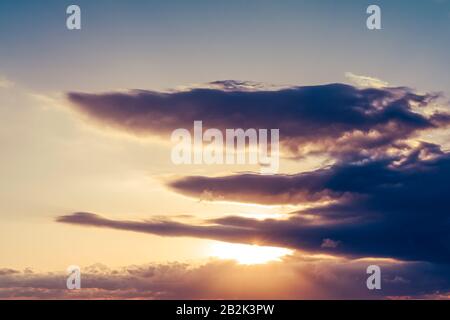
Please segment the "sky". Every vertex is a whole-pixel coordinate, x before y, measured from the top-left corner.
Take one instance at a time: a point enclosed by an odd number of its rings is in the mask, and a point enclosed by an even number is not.
[[[263,1],[155,1],[57,1],[5,0],[0,2],[0,200],[0,298],[53,299],[78,298],[209,299],[235,298],[332,299],[373,298],[448,298],[450,294],[450,226],[447,182],[450,175],[449,133],[450,69],[450,0],[392,1]],[[280,169],[275,175],[260,175],[258,164],[177,165],[172,162],[171,132],[178,128],[192,129],[195,120],[201,120],[206,128],[280,129]],[[383,273],[383,290],[366,289],[366,267],[372,264],[380,265]],[[82,290],[67,291],[65,269],[72,264],[82,267]],[[82,30],[66,29],[66,7],[75,3],[81,7]],[[368,30],[366,9],[371,3],[381,6],[382,30]],[[258,279],[269,272],[274,276],[263,283]]]

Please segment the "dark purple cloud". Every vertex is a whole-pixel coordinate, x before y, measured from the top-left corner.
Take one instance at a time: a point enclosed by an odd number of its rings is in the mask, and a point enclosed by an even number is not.
[[[388,158],[377,161],[368,161],[360,163],[339,164],[312,172],[291,176],[278,176],[240,175],[218,178],[191,177],[176,181],[173,185],[178,191],[188,194],[200,196],[207,191],[211,195],[217,195],[220,199],[261,203],[298,203],[299,197],[304,201],[316,202],[326,197],[331,203],[296,212],[286,221],[267,220],[263,222],[234,217],[216,220],[222,225],[253,227],[261,231],[263,239],[270,239],[274,245],[283,245],[322,253],[327,248],[318,248],[323,240],[327,238],[339,241],[340,245],[330,251],[347,255],[389,257],[404,260],[417,260],[450,264],[450,211],[448,181],[450,181],[450,154],[444,153],[435,145],[424,144],[403,158]],[[317,217],[314,224],[303,218],[306,215]]]
[[[175,191],[192,197],[265,204],[309,204],[313,206],[294,212],[285,220],[266,219],[260,220],[235,216],[227,216],[194,224],[163,219],[147,221],[112,220],[95,214],[79,212],[56,218],[58,222],[95,227],[108,228],[167,236],[185,236],[241,243],[252,243],[293,248],[308,253],[323,253],[350,259],[370,257],[391,258],[406,262],[412,266],[412,273],[428,269],[439,270],[437,278],[412,285],[414,294],[433,294],[432,289],[448,292],[450,257],[450,187],[450,153],[442,151],[439,145],[424,142],[413,148],[408,140],[423,130],[445,128],[450,122],[450,114],[423,112],[437,96],[432,94],[418,94],[407,88],[360,89],[342,84],[271,89],[257,88],[233,81],[211,83],[210,88],[194,88],[189,90],[168,92],[141,91],[99,94],[71,93],[67,96],[77,110],[97,122],[138,135],[155,135],[166,138],[176,128],[191,128],[195,120],[202,120],[204,128],[233,128],[280,129],[280,137],[284,150],[299,158],[306,153],[326,152],[337,160],[334,164],[317,170],[290,175],[274,175],[238,174],[220,177],[184,177],[171,182],[169,186]],[[397,285],[408,277],[399,276],[391,279]],[[406,290],[401,295],[412,293]]]
[[[295,87],[268,90],[260,88],[249,90],[244,83],[233,81],[211,83],[212,88],[195,88],[185,91],[160,92],[139,90],[126,93],[115,93],[93,94],[72,92],[67,95],[75,108],[97,122],[138,135],[154,135],[166,137],[177,128],[191,129],[195,120],[202,120],[205,129],[210,128],[226,129],[231,128],[280,129],[280,139],[284,147],[294,154],[299,155],[309,152],[319,152],[326,151],[336,154],[361,149],[375,149],[385,147],[395,142],[409,137],[420,130],[435,128],[450,122],[450,116],[446,113],[436,113],[430,116],[423,115],[413,110],[413,106],[425,107],[437,96],[432,94],[417,94],[406,88],[360,89],[347,85],[341,84]]]
[[[79,212],[68,215],[57,217],[58,222],[97,227],[109,228],[154,234],[162,236],[186,236],[211,239],[213,233],[214,239],[232,242],[247,242],[253,238],[252,233],[254,233],[255,240],[258,235],[252,229],[244,227],[236,227],[230,228],[226,226],[216,225],[190,225],[178,222],[160,219],[140,222],[138,221],[122,221],[107,219],[96,214],[84,212]]]
[[[198,198],[206,197],[210,200],[226,200],[240,202],[267,204],[295,204],[336,200],[365,195],[369,196],[382,188],[396,187],[414,177],[419,181],[425,173],[418,169],[434,163],[426,160],[445,159],[446,155],[441,151],[438,145],[427,143],[421,143],[419,147],[410,149],[404,154],[400,156],[385,156],[381,159],[352,162],[339,162],[335,165],[313,171],[290,175],[279,174],[275,175],[262,175],[249,173],[218,177],[189,176],[177,179],[169,183],[170,187],[180,193]]]
[[[280,176],[240,175],[222,178],[200,178],[196,177],[184,179],[180,188],[192,189],[200,195],[206,190],[219,193],[221,198],[242,201],[242,192],[253,202],[260,199],[274,200],[278,195],[285,203],[289,202],[285,194],[289,192],[294,199],[297,191],[303,196],[313,198],[318,194],[326,194],[333,202],[292,213],[288,220],[260,220],[238,217],[228,217],[207,221],[202,226],[170,221],[151,221],[141,222],[109,220],[93,214],[78,213],[57,218],[60,222],[110,228],[170,236],[187,236],[235,242],[250,243],[287,247],[308,251],[355,257],[387,257],[403,260],[450,264],[450,228],[449,207],[450,189],[447,184],[450,179],[450,155],[436,150],[432,152],[434,145],[423,145],[420,149],[412,153],[397,164],[398,159],[389,159],[360,163],[342,164],[295,176]],[[324,239],[330,239],[340,244],[336,247],[322,246]],[[434,156],[426,160],[417,158],[419,153],[426,154],[425,149]],[[310,221],[307,216],[317,218]]]

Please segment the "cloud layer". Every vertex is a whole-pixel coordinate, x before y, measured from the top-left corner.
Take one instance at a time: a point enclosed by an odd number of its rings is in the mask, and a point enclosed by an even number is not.
[[[324,239],[329,238],[342,244],[332,252],[360,256],[384,256],[398,259],[450,263],[450,218],[448,214],[450,190],[447,186],[450,176],[450,155],[441,151],[436,145],[423,144],[405,157],[379,160],[360,163],[337,164],[328,168],[295,175],[280,175],[266,176],[247,174],[222,177],[191,177],[183,178],[172,183],[172,187],[178,191],[193,196],[200,197],[207,192],[209,199],[215,199],[267,204],[289,204],[310,203],[315,207],[295,212],[288,221],[276,221],[268,220],[260,222],[239,218],[231,218],[219,220],[222,224],[232,223],[233,227],[255,227],[262,238],[273,242],[272,245],[285,245],[305,250],[320,251],[328,248],[318,248]]]
[[[140,222],[110,220],[92,213],[76,213],[58,218],[59,222],[82,225],[110,228],[168,236],[188,236],[233,242],[250,243],[287,247],[310,252],[328,253],[352,257],[386,257],[403,260],[450,264],[450,219],[448,215],[450,190],[447,186],[450,176],[450,155],[442,153],[431,145],[424,145],[397,164],[398,159],[389,159],[358,164],[336,165],[329,168],[293,176],[282,176],[238,175],[220,178],[191,177],[175,183],[181,191],[190,190],[191,194],[200,196],[207,191],[213,196],[228,200],[262,203],[316,202],[326,198],[327,203],[292,213],[289,219],[283,220],[266,219],[262,220],[232,216],[206,221],[201,226],[165,220]],[[326,240],[340,244],[335,246],[323,246]],[[419,160],[419,155],[426,156],[428,160]]]
[[[281,262],[274,262],[262,265],[239,265],[232,261],[218,261],[214,260],[198,265],[191,265],[180,263],[156,264],[123,267],[114,269],[98,264],[81,269],[81,289],[72,291],[66,288],[67,275],[63,273],[42,273],[29,270],[0,273],[0,299],[340,299],[419,298],[426,295],[427,298],[448,298],[450,285],[448,278],[442,277],[449,271],[445,268],[421,263],[404,263],[382,260],[363,260],[351,261],[343,259],[327,259],[311,256],[293,256]],[[367,275],[365,271],[370,264],[376,264],[382,267],[382,290],[369,291],[366,286]]]
[[[168,185],[176,192],[199,199],[222,200],[269,205],[304,205],[285,219],[268,219],[262,220],[231,215],[193,223],[162,219],[145,221],[112,220],[94,213],[77,212],[56,218],[58,222],[79,225],[114,229],[168,236],[185,236],[231,242],[257,244],[292,248],[307,255],[324,254],[350,262],[341,268],[351,270],[351,263],[365,258],[378,259],[390,258],[408,265],[409,275],[415,275],[413,290],[399,293],[393,291],[391,295],[435,295],[439,292],[448,292],[450,257],[450,222],[449,209],[450,153],[443,151],[439,145],[417,140],[418,134],[425,130],[446,128],[450,121],[450,114],[446,112],[434,112],[431,106],[437,94],[418,94],[406,87],[391,88],[383,86],[360,88],[342,84],[297,87],[267,88],[246,82],[218,81],[207,86],[167,92],[141,91],[99,94],[71,93],[67,95],[75,108],[89,118],[120,130],[143,136],[154,135],[167,138],[171,131],[178,128],[191,128],[194,120],[202,120],[204,128],[251,128],[262,129],[279,128],[283,150],[301,162],[303,155],[319,153],[328,155],[333,164],[313,171],[290,175],[282,174],[267,176],[247,173],[216,177],[188,176],[171,181]],[[440,271],[422,281],[418,281],[427,268]],[[390,280],[397,285],[411,281],[402,276],[394,277]],[[347,294],[335,288],[342,298]]]

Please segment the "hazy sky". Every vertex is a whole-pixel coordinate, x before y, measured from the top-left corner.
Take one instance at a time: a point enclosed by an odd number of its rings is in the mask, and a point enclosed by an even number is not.
[[[111,267],[169,261],[197,261],[214,256],[214,241],[207,238],[162,236],[95,228],[87,228],[54,222],[56,217],[77,212],[92,212],[104,215],[111,219],[140,221],[160,216],[193,222],[233,215],[254,218],[278,217],[303,208],[301,203],[249,203],[245,201],[207,201],[172,190],[165,182],[179,176],[219,176],[256,169],[250,166],[176,166],[170,162],[171,145],[153,137],[148,138],[114,129],[71,107],[66,95],[70,92],[99,94],[119,90],[170,90],[220,80],[239,80],[286,86],[306,86],[336,83],[351,83],[348,73],[381,79],[393,87],[408,87],[418,93],[443,92],[443,101],[450,98],[450,0],[405,1],[332,1],[271,0],[221,1],[194,0],[149,1],[129,0],[64,1],[2,0],[0,7],[0,177],[0,268],[51,270],[62,270],[72,264],[84,266],[100,262]],[[296,173],[319,168],[325,162],[319,157],[307,157],[301,161],[282,160],[281,173]],[[72,3],[79,4],[82,12],[82,30],[67,31],[65,9]],[[366,7],[374,2],[382,8],[382,30],[371,31],[366,28]],[[429,139],[446,146],[446,130]]]
[[[376,1],[382,8],[382,32],[370,32],[365,25],[365,11],[370,1],[237,1],[100,1],[77,1],[82,9],[82,32],[70,32],[65,29],[65,9],[71,1],[46,1],[45,6],[35,1],[2,1],[0,8],[1,70],[3,74],[30,88],[48,91],[75,90],[110,90],[114,88],[171,88],[175,86],[224,79],[250,80],[280,84],[313,84],[342,81],[346,71],[378,77],[394,84],[413,86],[425,90],[447,90],[450,79],[445,70],[450,39],[449,20],[450,4],[446,1]]]

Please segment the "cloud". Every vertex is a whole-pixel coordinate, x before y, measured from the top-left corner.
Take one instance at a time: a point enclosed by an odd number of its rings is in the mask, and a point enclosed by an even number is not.
[[[379,79],[372,77],[357,75],[350,72],[345,72],[345,77],[354,84],[360,87],[364,87],[383,88],[387,88],[389,85],[389,83]]]
[[[10,275],[12,274],[19,273],[19,271],[13,269],[7,268],[0,268],[0,276]]]
[[[184,86],[178,87],[179,91],[190,91],[193,89],[210,89],[226,91],[231,91],[229,92],[238,91],[245,91],[250,92],[260,90],[268,90],[266,91],[285,89],[289,88],[291,86],[282,86],[251,81],[225,80],[220,80],[207,83]]]
[[[326,248],[336,248],[339,244],[340,243],[339,241],[335,241],[331,239],[327,239],[329,238],[325,239],[324,239],[321,245],[321,247]]]
[[[207,221],[196,225],[163,220],[142,222],[110,220],[94,214],[80,213],[59,217],[59,222],[90,226],[103,227],[168,236],[185,236],[243,243],[254,243],[271,246],[287,247],[314,253],[327,253],[349,257],[386,257],[401,260],[450,264],[450,221],[448,214],[450,191],[446,184],[450,179],[450,155],[433,149],[434,145],[425,144],[401,160],[394,159],[335,165],[328,168],[293,176],[275,175],[271,176],[249,175],[238,175],[220,178],[206,178],[196,177],[183,179],[178,190],[189,190],[200,196],[204,190],[219,195],[221,199],[265,203],[290,203],[291,198],[298,202],[299,197],[313,202],[313,207],[293,212],[288,219],[282,220],[267,219],[263,220],[231,216]],[[339,246],[323,246],[323,239],[333,239]],[[328,202],[316,203],[326,198]]]
[[[393,190],[399,190],[398,186],[403,184],[409,176],[415,176],[419,181],[426,172],[416,171],[418,167],[434,163],[421,160],[446,159],[443,153],[437,145],[428,143],[422,143],[417,147],[411,149],[405,146],[404,155],[390,157],[385,155],[381,158],[374,160],[369,159],[353,162],[340,162],[335,165],[313,171],[290,175],[282,174],[275,175],[241,174],[219,177],[187,176],[170,182],[169,186],[177,192],[193,197],[202,198],[204,194],[208,194],[208,200],[221,200],[265,204],[290,204],[313,203],[343,199],[349,196],[369,195],[381,186],[390,187],[394,186]]]
[[[211,83],[206,86],[167,92],[139,91],[99,94],[71,93],[67,96],[76,109],[92,120],[137,135],[167,137],[176,128],[191,128],[194,120],[202,120],[204,128],[249,128],[262,129],[279,128],[281,142],[285,152],[300,160],[303,155],[325,152],[332,157],[333,164],[311,171],[294,174],[260,175],[248,173],[216,177],[188,176],[175,179],[168,184],[172,190],[191,197],[269,205],[306,205],[282,220],[268,219],[262,220],[231,215],[192,223],[165,219],[143,221],[113,220],[94,213],[79,212],[58,217],[57,222],[91,227],[106,228],[174,237],[192,237],[230,242],[291,248],[309,255],[327,255],[353,262],[363,259],[393,259],[412,266],[411,273],[428,268],[439,271],[438,278],[414,287],[411,275],[393,275],[389,280],[391,284],[413,286],[416,291],[392,292],[392,296],[416,294],[435,295],[437,290],[448,293],[448,282],[441,283],[442,279],[449,279],[450,255],[450,220],[448,216],[450,190],[447,186],[450,176],[450,153],[441,150],[441,146],[428,142],[413,140],[423,130],[446,128],[450,122],[450,114],[444,111],[433,113],[430,107],[438,96],[434,94],[418,94],[406,87],[391,88],[376,79],[351,74],[352,80],[358,80],[365,88],[339,84],[297,87],[264,87],[254,83],[229,80]],[[342,268],[352,269],[346,264]]]
[[[215,128],[223,130],[230,128],[280,129],[280,139],[285,151],[290,154],[299,155],[316,152],[328,152],[334,154],[344,153],[362,149],[374,149],[387,147],[398,141],[406,139],[423,130],[437,128],[450,123],[450,115],[446,113],[437,113],[426,115],[413,110],[417,105],[424,108],[436,98],[435,94],[417,94],[407,88],[358,88],[342,84],[336,84],[274,88],[269,89],[262,85],[258,86],[253,83],[229,80],[213,82],[204,88],[195,87],[187,90],[163,92],[137,90],[129,92],[96,94],[72,92],[68,94],[68,98],[75,109],[96,122],[140,136],[158,136],[167,138],[172,131],[179,128],[191,129],[195,120],[202,120],[204,129]]]
[[[0,275],[0,299],[7,299],[354,299],[359,298],[376,299],[388,297],[396,298],[421,296],[425,295],[429,298],[442,297],[449,294],[449,278],[445,276],[449,270],[423,263],[402,263],[385,260],[365,260],[351,261],[343,259],[319,259],[314,256],[293,256],[281,262],[273,262],[261,265],[240,265],[231,261],[212,260],[198,265],[179,263],[153,264],[118,268],[113,269],[103,265],[94,265],[81,269],[81,290],[66,290],[66,273],[30,273],[18,271],[12,274]],[[366,287],[366,267],[372,264],[378,264],[382,270],[382,290],[369,291]]]
[[[57,222],[96,227],[108,228],[153,234],[163,236],[188,236],[192,237],[213,239],[234,242],[248,242],[252,237],[252,229],[244,227],[236,227],[230,228],[226,226],[214,225],[192,225],[163,219],[139,222],[140,221],[123,221],[107,219],[93,213],[79,212],[72,214],[58,217]]]

